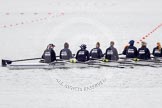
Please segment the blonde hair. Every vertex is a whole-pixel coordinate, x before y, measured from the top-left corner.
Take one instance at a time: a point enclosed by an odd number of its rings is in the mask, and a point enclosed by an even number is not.
[[[157,46],[159,51],[161,50],[161,46],[160,42],[157,42]]]
[[[143,41],[141,43],[142,46],[147,46],[147,43]]]

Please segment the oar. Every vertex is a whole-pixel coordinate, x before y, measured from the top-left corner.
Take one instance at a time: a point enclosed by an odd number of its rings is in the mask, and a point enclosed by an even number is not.
[[[41,58],[29,58],[31,59],[27,59],[15,60],[4,60],[3,58],[1,63],[2,67],[4,67],[8,64],[11,64],[13,62],[26,61],[32,60],[43,59]]]
[[[26,61],[32,60],[43,59],[41,58],[29,58],[31,59],[27,59],[15,60],[6,60],[2,59],[1,63],[2,67],[6,67],[7,64],[11,64],[13,62]],[[73,58],[75,55],[76,54],[72,54]],[[57,56],[55,57],[59,57],[61,56]]]

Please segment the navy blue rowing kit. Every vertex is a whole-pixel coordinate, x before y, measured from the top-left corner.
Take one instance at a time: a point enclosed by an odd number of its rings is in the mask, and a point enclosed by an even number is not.
[[[134,46],[130,45],[131,46],[126,47],[123,52],[124,55],[126,55],[126,58],[136,58],[138,53],[137,50],[138,49]]]
[[[99,48],[93,48],[90,53],[91,58],[94,59],[99,59],[103,57],[104,56],[101,49]]]
[[[112,47],[107,48],[106,51],[105,55],[105,59],[114,60],[118,60],[119,58],[117,49],[111,46]]]
[[[89,51],[85,49],[81,49],[77,52],[76,56],[76,59],[79,61],[84,62],[89,60]]]
[[[153,49],[153,53],[154,57],[162,57],[162,48],[160,49],[157,47],[156,47]]]
[[[60,53],[60,59],[69,60],[71,57],[72,59],[72,52],[69,50],[71,49],[65,48],[61,50]]]
[[[56,56],[55,51],[51,48],[47,49],[46,49],[43,54],[42,57],[43,58],[45,63],[49,63],[55,61],[56,60]]]
[[[147,60],[151,58],[150,56],[150,52],[149,49],[143,46],[144,47],[139,48],[138,51],[138,58],[141,59]]]

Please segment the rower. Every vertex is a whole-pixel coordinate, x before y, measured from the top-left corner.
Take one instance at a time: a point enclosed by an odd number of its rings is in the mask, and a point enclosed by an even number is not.
[[[134,40],[130,40],[129,45],[125,47],[123,53],[122,54],[126,55],[126,58],[136,58],[138,53],[137,54],[137,49],[134,45]]]
[[[52,49],[56,46],[52,44],[49,44],[44,52],[42,56],[42,60],[43,58],[45,63],[50,63],[56,60],[56,55],[54,50]]]
[[[64,44],[64,50],[63,48],[60,52],[60,59],[67,60],[71,59],[72,57],[72,53],[70,49],[69,50],[69,45],[66,41]]]
[[[115,60],[116,62],[119,58],[117,49],[114,47],[114,43],[115,45],[114,41],[111,41],[110,43],[110,47],[106,49],[105,58],[106,59],[111,60]]]
[[[160,42],[157,42],[157,46],[153,49],[153,53],[152,53],[154,57],[162,57],[162,50]]]
[[[84,62],[89,60],[89,51],[85,49],[87,48],[85,44],[83,44],[79,47],[82,49],[78,50],[78,51],[76,55],[77,62],[78,61]]]
[[[140,59],[147,60],[151,58],[150,56],[150,52],[148,48],[147,47],[147,43],[145,42],[141,42],[141,48],[138,49],[138,56],[136,56]]]
[[[101,49],[100,48],[100,43],[98,41],[96,44],[96,48],[94,48],[90,51],[90,55],[91,59],[100,59],[104,56]]]

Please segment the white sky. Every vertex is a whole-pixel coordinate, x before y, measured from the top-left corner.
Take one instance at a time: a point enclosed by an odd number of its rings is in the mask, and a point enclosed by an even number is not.
[[[57,11],[55,10],[62,11],[76,11],[78,10],[85,11],[83,10],[96,11],[135,11],[139,12],[144,11],[149,11],[147,12],[155,11],[153,12],[161,11],[161,8],[162,0],[11,0],[0,0],[0,12],[22,12],[27,11],[31,12],[36,11],[36,12],[43,11]]]

